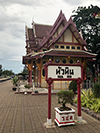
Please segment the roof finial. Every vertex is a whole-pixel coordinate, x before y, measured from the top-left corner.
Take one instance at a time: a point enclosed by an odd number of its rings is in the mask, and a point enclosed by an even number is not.
[[[60,14],[62,14],[62,10],[60,10]]]

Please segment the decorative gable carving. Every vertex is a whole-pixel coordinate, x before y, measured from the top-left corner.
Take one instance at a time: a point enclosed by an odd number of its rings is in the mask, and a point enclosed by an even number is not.
[[[61,24],[59,28],[58,29],[58,34],[60,34],[60,33],[64,27],[62,24]]]
[[[68,42],[72,43],[72,34],[70,30],[68,29],[70,28],[66,29],[66,30],[64,34],[64,42]]]

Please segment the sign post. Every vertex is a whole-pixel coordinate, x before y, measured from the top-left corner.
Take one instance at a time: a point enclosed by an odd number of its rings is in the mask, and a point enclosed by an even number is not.
[[[77,86],[78,100],[78,122],[82,122],[81,109],[81,102],[80,87],[81,82],[82,84],[83,72],[83,65],[79,63],[75,64],[60,64],[49,62],[48,62],[44,65],[45,71],[45,80],[47,81],[48,87],[48,112],[47,125],[51,125],[51,85],[53,82],[54,81],[71,81],[73,80],[77,82]]]
[[[51,85],[53,82],[52,78],[48,78],[47,80],[48,86],[48,112],[47,125],[51,125],[52,121],[51,120]]]
[[[82,83],[82,79],[80,78],[78,78],[77,83],[77,97],[78,101],[77,99],[78,103],[78,109],[77,120],[78,122],[82,122],[81,109],[81,97],[80,84]]]

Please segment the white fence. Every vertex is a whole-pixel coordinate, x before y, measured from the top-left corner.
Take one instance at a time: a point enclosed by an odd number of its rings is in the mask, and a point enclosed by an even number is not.
[[[93,88],[95,83],[90,81],[91,80],[87,80],[82,83],[82,88],[85,89]]]

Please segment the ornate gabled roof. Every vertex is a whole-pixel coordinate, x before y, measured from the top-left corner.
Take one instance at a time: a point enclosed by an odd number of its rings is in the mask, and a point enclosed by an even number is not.
[[[60,27],[61,23],[65,26],[67,22],[67,21],[64,14],[63,14],[61,10],[60,13],[54,24],[50,30],[47,34],[48,35],[44,37],[46,38],[42,38],[44,39],[39,43],[40,48],[43,47],[44,44],[48,42],[52,37],[53,39],[53,36],[59,27]]]
[[[68,50],[64,50],[58,49],[60,50],[56,49],[50,49],[50,50],[43,52],[36,53],[34,54],[28,55],[28,58],[30,56],[32,58],[44,58],[42,57],[46,55],[51,56],[64,56],[77,57],[85,57],[92,58],[96,57],[96,54],[95,54],[88,52],[87,52],[83,50],[79,51]]]
[[[67,21],[64,14],[63,14],[61,10],[60,13],[54,24],[51,29],[49,33],[48,34],[49,38],[50,37],[53,35],[54,35],[55,32],[59,27],[62,22],[65,22],[63,23],[64,25],[68,22]]]
[[[83,39],[76,28],[75,24],[74,24],[72,19],[71,16],[69,20],[63,29],[62,30],[60,34],[55,38],[53,38],[53,39],[49,45],[48,44],[48,48],[60,38],[64,33],[68,27],[69,27],[72,33],[75,37],[76,39],[79,43],[79,44],[86,45],[86,41],[83,40]]]
[[[48,32],[48,36],[43,39],[40,43],[40,47],[42,47],[51,39],[52,40],[50,44],[49,42],[48,48],[54,43],[63,35],[67,28],[69,28],[76,39],[79,43],[79,44],[84,45],[86,45],[86,41],[84,40],[83,39],[76,28],[76,27],[71,17],[70,17],[69,21],[66,20],[64,14],[61,13],[63,12],[61,12],[57,19],[55,23],[52,27],[49,33]],[[62,22],[63,21],[65,21],[65,25],[59,35],[55,38],[53,36],[56,31]]]

